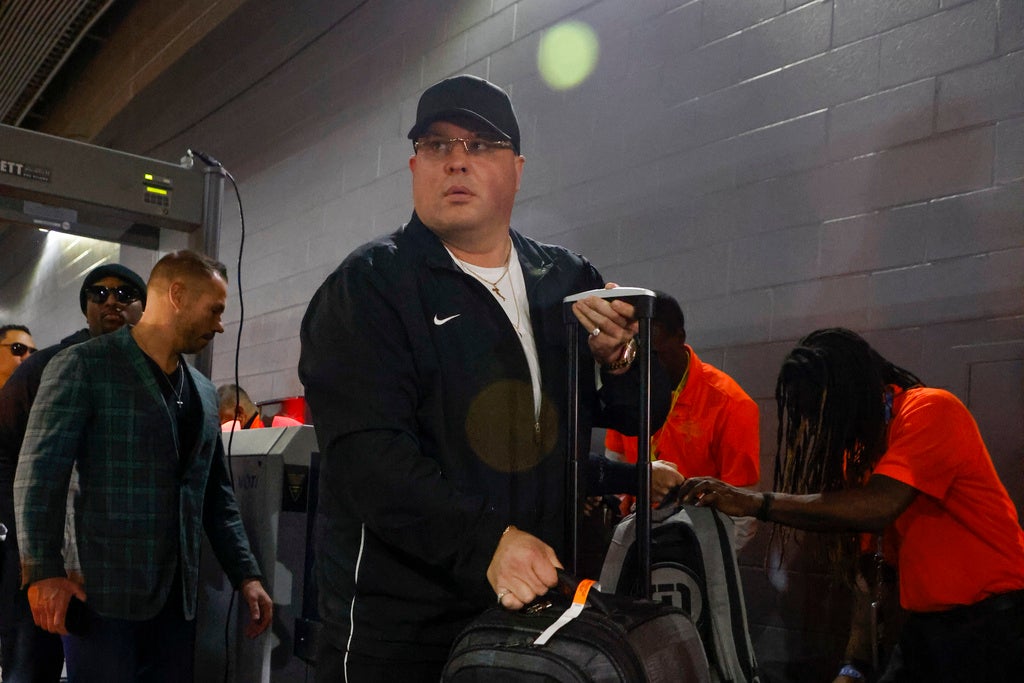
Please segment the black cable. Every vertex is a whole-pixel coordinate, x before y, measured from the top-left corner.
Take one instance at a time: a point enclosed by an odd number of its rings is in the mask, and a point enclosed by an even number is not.
[[[239,305],[239,320],[234,357],[235,413],[225,455],[231,486],[234,491],[234,479],[232,460],[232,448],[235,429],[234,422],[238,421],[237,410],[240,403],[240,379],[239,362],[241,338],[244,321],[244,300],[241,281],[242,261],[245,239],[245,221],[243,204],[237,182],[233,176],[218,160],[199,150],[189,149],[186,156],[200,158],[207,166],[215,168],[230,181],[235,194],[239,212],[240,226],[240,241],[236,269],[236,277]],[[224,629],[224,648],[225,654],[224,683],[229,683],[230,665],[230,625],[237,590],[232,590],[229,600]]]
[[[232,174],[217,162],[218,166],[231,183],[238,204],[240,223],[240,241],[236,269],[236,277],[239,305],[239,320],[233,366],[236,400],[236,411],[240,403],[240,381],[239,362],[241,338],[244,321],[244,301],[241,282],[242,260],[245,238],[245,223],[243,205],[237,183]],[[225,666],[224,683],[229,683],[230,656],[229,658],[230,644],[229,629],[234,602],[237,591],[233,590],[229,602],[224,634],[225,642]],[[234,477],[231,459],[233,438],[235,430],[234,423],[230,432],[226,457],[230,478],[234,489]]]

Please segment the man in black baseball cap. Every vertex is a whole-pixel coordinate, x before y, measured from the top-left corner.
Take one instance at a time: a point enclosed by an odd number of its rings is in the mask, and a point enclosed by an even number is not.
[[[561,301],[568,294],[604,287],[605,281],[588,261],[564,248],[537,242],[509,226],[524,165],[516,116],[505,90],[476,76],[461,75],[438,82],[422,93],[410,133],[414,152],[410,159],[414,213],[400,230],[356,249],[315,293],[302,323],[300,370],[323,454],[320,484],[325,529],[316,551],[322,627],[316,681],[437,681],[454,637],[473,617],[495,602],[516,610],[554,585],[564,547],[567,369]],[[591,297],[576,304],[573,312],[590,334],[579,336],[580,351],[602,365],[602,393],[619,391],[618,416],[638,415],[631,367],[636,329],[632,305]],[[582,363],[583,403],[601,426],[615,426],[598,408],[594,363]],[[623,430],[636,434],[637,425],[626,417]],[[663,414],[667,411],[670,391],[665,383]]]
[[[5,678],[59,683],[63,666],[63,651],[60,637],[35,626],[24,592],[20,590],[20,566],[14,518],[13,487],[14,474],[31,407],[39,388],[43,371],[51,359],[62,350],[100,335],[115,331],[127,324],[133,325],[139,321],[146,301],[146,283],[138,274],[123,265],[115,263],[97,266],[87,274],[79,291],[80,305],[88,325],[54,345],[36,352],[23,362],[0,391],[0,521],[8,527],[0,573],[0,640]]]
[[[481,78],[470,75],[459,75],[442,81],[430,87],[423,93],[419,101],[415,125],[409,130],[408,139],[415,140],[420,138],[434,121],[466,118],[484,126],[504,140],[511,142],[513,151],[520,155],[520,134],[517,119],[507,93],[499,87]]]

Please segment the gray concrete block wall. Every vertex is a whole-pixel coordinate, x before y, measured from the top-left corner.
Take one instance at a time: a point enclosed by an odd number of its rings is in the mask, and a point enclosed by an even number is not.
[[[983,0],[969,3],[930,15],[882,34],[880,46],[881,65],[880,82],[882,86],[891,86],[946,72],[981,62],[995,56],[997,25],[996,20],[997,0]]]
[[[874,0],[834,0],[834,42],[838,45],[879,34],[919,19],[932,15],[937,11],[939,4],[937,0],[900,0],[893,2],[878,2]]]
[[[889,148],[903,143],[925,138],[934,131],[934,106],[936,83],[934,79],[923,79],[880,92],[851,102],[841,104],[829,110],[829,153],[832,159],[843,159]]]
[[[487,77],[509,89],[519,113],[527,165],[513,223],[526,233],[588,254],[609,280],[666,289],[683,302],[691,341],[704,358],[720,364],[751,392],[762,408],[763,483],[770,483],[775,438],[774,379],[779,362],[796,338],[817,327],[840,324],[862,331],[886,355],[961,397],[973,409],[1019,508],[1024,500],[1024,428],[1024,142],[1024,11],[1019,0],[503,0],[432,3],[392,0],[363,5],[326,31],[342,12],[329,3],[305,0],[310,10],[271,14],[293,41],[262,79],[250,84],[252,68],[220,69],[214,79],[227,96],[221,109],[180,134],[168,123],[168,141],[148,154],[175,160],[185,146],[208,150],[239,178],[248,224],[242,279],[246,313],[240,355],[241,382],[258,400],[302,393],[295,370],[300,319],[315,288],[351,249],[407,220],[410,210],[407,138],[419,92],[436,79],[464,71]],[[758,650],[765,661],[820,659],[820,679],[830,675],[846,619],[842,591],[829,587],[819,566],[796,550],[785,567],[768,575],[761,570],[764,538],[742,555]],[[552,92],[537,75],[536,51],[545,30],[567,18],[589,23],[602,49],[594,74],[575,90]],[[217,341],[213,373],[218,383],[232,376],[238,308],[233,286],[225,335]],[[239,218],[227,200],[220,257],[231,265],[239,244]],[[249,0],[247,12],[275,5],[269,0]]]
[[[1021,72],[1024,55],[1018,51],[939,77],[936,125],[938,131],[944,131],[972,125],[988,124],[1019,114],[1024,100],[1024,77]]]

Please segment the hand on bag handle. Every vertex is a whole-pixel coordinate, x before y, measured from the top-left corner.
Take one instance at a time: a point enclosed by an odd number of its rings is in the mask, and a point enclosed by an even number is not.
[[[571,600],[576,596],[584,581],[567,571],[561,568],[557,569],[558,585],[551,591],[557,591]],[[586,605],[593,607],[605,614],[609,614],[609,609],[602,597],[599,584],[592,580],[584,580],[590,584],[582,587],[588,590],[585,594]]]

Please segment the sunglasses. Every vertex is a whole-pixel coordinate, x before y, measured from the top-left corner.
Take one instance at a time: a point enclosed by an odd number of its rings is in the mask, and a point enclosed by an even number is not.
[[[122,285],[115,288],[109,288],[104,286],[94,285],[86,288],[86,293],[89,299],[96,304],[104,304],[107,300],[110,294],[114,294],[115,299],[118,303],[126,305],[138,300],[141,298],[139,291],[134,287]]]
[[[19,342],[15,342],[13,343],[0,343],[0,346],[8,346],[13,357],[21,357],[27,354],[32,355],[37,349]]]

